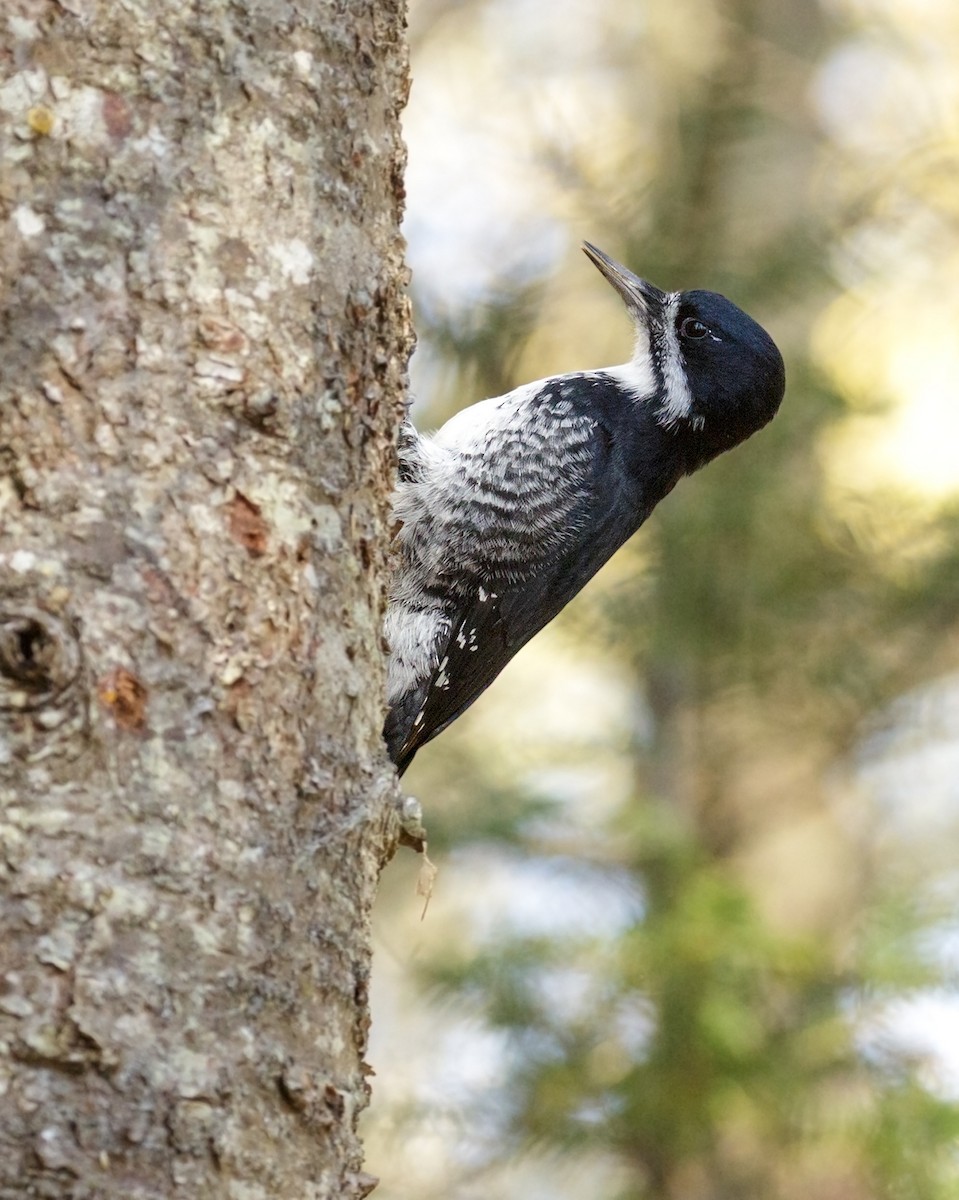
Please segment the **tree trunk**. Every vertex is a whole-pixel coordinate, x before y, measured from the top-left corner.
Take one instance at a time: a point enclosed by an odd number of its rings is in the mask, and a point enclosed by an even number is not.
[[[379,867],[396,842],[392,773],[382,750],[381,622],[393,446],[410,343],[400,236],[403,154],[397,125],[407,77],[401,0],[273,0],[125,3],[90,0],[5,0],[0,27],[0,242],[4,295],[0,337],[0,1197],[353,1197],[369,1192],[354,1125],[365,1100],[369,912]]]

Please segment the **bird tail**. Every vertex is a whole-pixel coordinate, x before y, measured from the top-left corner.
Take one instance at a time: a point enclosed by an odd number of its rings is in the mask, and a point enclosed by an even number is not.
[[[383,732],[389,755],[396,767],[398,776],[402,776],[412,761],[420,744],[419,739],[413,736],[415,718],[422,704],[422,689],[417,689],[391,704],[386,717]]]

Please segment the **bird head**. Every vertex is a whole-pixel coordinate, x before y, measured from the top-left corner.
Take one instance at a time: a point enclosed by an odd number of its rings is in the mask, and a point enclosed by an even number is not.
[[[777,347],[764,328],[721,294],[703,290],[665,292],[639,277],[589,243],[584,243],[584,252],[624,300],[636,331],[634,361],[642,374],[653,381],[654,393],[647,401],[653,405],[658,423],[667,429],[691,433],[702,447],[703,461],[743,441],[771,420],[779,408],[785,389],[784,363]]]

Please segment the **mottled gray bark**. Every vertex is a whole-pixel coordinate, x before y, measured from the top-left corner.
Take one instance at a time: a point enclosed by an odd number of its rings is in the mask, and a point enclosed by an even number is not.
[[[397,120],[407,85],[402,0],[204,0],[200,5],[168,0],[5,0],[0,13],[0,249],[3,290],[0,349],[0,1197],[347,1197],[367,1194],[354,1120],[366,1100],[368,917],[379,867],[394,845],[391,772],[382,755],[381,637],[388,497],[409,342],[399,223],[403,158]]]

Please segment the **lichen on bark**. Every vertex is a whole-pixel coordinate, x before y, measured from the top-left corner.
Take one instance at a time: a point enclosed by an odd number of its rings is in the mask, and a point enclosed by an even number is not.
[[[400,226],[404,156],[397,121],[407,87],[403,5],[396,2],[112,4],[104,0],[12,0],[0,15],[0,272],[0,1125],[0,1196],[362,1196],[369,1191],[354,1122],[367,1097],[368,916],[378,870],[396,840],[392,775],[382,750],[381,616],[395,427],[403,405],[410,340]]]

